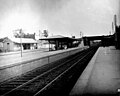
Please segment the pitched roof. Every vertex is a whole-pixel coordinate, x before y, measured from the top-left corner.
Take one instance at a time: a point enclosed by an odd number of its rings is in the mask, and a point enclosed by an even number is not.
[[[1,37],[0,42],[3,42],[5,40],[2,38]]]
[[[8,37],[3,37],[5,38],[0,38],[0,42],[2,42]]]
[[[37,41],[31,38],[21,38],[23,44],[24,43],[37,43]],[[16,43],[21,43],[20,38],[10,38],[10,40]]]

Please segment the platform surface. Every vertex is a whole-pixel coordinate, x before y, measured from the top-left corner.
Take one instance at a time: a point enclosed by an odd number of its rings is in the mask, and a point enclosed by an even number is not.
[[[78,49],[81,49],[82,51],[82,48],[78,47],[74,48],[70,48],[65,50],[49,51],[45,51],[37,50],[33,51],[35,50],[28,52],[23,52],[22,54],[22,58],[21,56],[21,52],[16,52],[4,53],[0,53],[0,69],[4,68],[5,67],[20,63],[27,62],[25,61],[33,60],[39,58],[41,58],[53,55],[58,54],[64,52],[70,51]]]
[[[120,88],[120,50],[116,50],[114,46],[109,46],[111,47],[99,47],[99,48],[96,53],[91,60],[86,68],[83,72],[82,74],[77,81],[75,85],[71,91],[69,95],[72,96],[94,96],[92,95],[96,96],[101,95],[99,96],[107,95],[105,96],[117,95]]]

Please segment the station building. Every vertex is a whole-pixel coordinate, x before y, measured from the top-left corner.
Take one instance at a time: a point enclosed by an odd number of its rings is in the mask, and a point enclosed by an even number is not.
[[[21,38],[21,41],[20,38],[12,38],[4,37],[6,38],[1,38],[0,41],[0,51],[3,52],[17,51],[21,49],[21,44],[22,46],[22,50],[32,49],[36,49],[37,47],[37,41],[31,38]]]

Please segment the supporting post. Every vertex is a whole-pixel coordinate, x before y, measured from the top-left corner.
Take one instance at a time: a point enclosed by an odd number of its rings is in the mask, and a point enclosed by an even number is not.
[[[49,52],[50,50],[50,40],[48,40],[49,44]]]

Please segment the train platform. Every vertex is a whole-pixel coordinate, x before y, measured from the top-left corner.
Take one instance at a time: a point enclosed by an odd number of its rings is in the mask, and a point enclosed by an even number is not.
[[[79,78],[71,91],[69,95],[70,96],[115,96],[113,95],[118,96],[118,91],[120,91],[120,50],[116,50],[114,46],[109,46],[111,47],[99,47],[99,48],[91,60],[88,65]]]
[[[47,57],[51,57],[57,54],[61,54],[65,55],[63,53],[71,52],[71,51],[79,49],[82,50],[87,47],[75,47],[77,48],[72,48],[64,50],[52,51],[45,51],[47,50],[43,51],[44,50],[40,51],[42,50],[36,50],[28,52],[28,50],[26,53],[26,51],[22,53],[22,58],[21,56],[21,52],[17,52],[3,53],[0,54],[0,69],[6,68],[7,67],[16,65],[29,61],[42,58]]]
[[[49,51],[39,51],[27,52],[23,52],[22,56],[22,58],[20,53],[12,53],[14,54],[10,53],[8,56],[8,54],[4,55],[0,55],[0,82],[3,82],[10,79],[11,78],[16,78],[14,77],[19,76],[26,73],[31,71],[39,67],[43,66],[47,64],[51,64],[51,63],[64,58],[68,56],[72,55],[81,51],[87,48],[88,47],[76,47],[74,48],[70,48],[65,50]]]
[[[33,52],[44,52],[49,51],[49,48],[39,48],[41,49],[37,49],[29,50],[31,49],[26,50],[22,50],[23,55],[24,53]],[[1,56],[11,55],[16,54],[21,54],[21,50],[17,51],[13,51],[7,52],[1,52],[0,55]]]
[[[32,60],[46,56],[52,53],[50,51],[36,50],[26,51],[26,50],[22,52],[22,58],[21,56],[21,52],[19,51],[15,52],[1,53],[0,54],[0,69],[4,68],[5,67],[20,63],[26,62],[27,61]],[[55,53],[54,51],[53,53]]]

